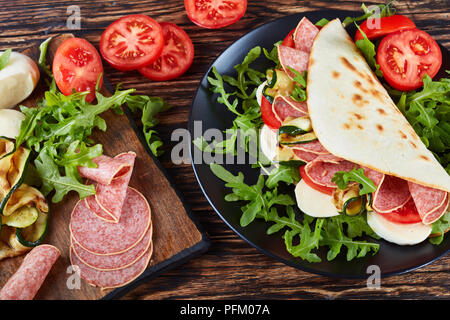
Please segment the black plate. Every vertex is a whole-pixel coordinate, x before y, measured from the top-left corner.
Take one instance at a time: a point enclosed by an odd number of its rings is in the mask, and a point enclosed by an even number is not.
[[[344,254],[339,255],[334,261],[328,262],[325,255],[321,253],[322,263],[309,263],[300,259],[294,258],[286,251],[284,243],[280,233],[273,235],[266,235],[266,230],[269,226],[264,221],[256,220],[244,228],[240,226],[239,221],[242,212],[238,204],[224,201],[224,195],[230,192],[224,185],[209,169],[209,165],[204,162],[197,164],[193,161],[202,153],[191,144],[191,160],[195,174],[202,190],[212,207],[228,226],[242,238],[265,254],[286,264],[308,272],[324,275],[347,278],[367,278],[367,268],[371,265],[379,265],[382,276],[386,276],[404,273],[426,265],[445,255],[450,250],[450,240],[448,236],[441,245],[437,246],[432,245],[427,241],[414,246],[400,246],[379,240],[380,246],[379,252],[373,256],[369,254],[363,258],[356,258],[352,261],[347,262]],[[306,16],[314,23],[323,18],[332,19],[338,17],[342,20],[347,16],[357,16],[361,13],[342,11],[321,11],[303,13],[287,16],[268,23],[250,32],[235,42],[218,57],[203,78],[194,98],[188,127],[192,137],[197,137],[210,128],[224,130],[232,126],[233,115],[226,107],[216,102],[217,95],[212,95],[208,88],[207,76],[214,65],[221,74],[235,75],[233,67],[241,62],[249,50],[257,45],[270,50],[275,42],[279,41],[294,28],[302,17]],[[236,165],[225,165],[226,169],[236,175],[240,170],[244,173],[246,183],[255,183],[259,174],[259,169],[252,169],[250,165]],[[271,66],[265,57],[261,57],[253,63],[252,67],[263,72]],[[444,69],[449,69],[448,50],[441,47],[443,52]],[[194,132],[194,121],[202,121],[202,132]]]

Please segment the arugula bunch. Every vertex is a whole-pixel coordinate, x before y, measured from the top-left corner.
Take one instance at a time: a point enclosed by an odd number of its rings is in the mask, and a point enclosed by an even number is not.
[[[89,103],[84,99],[89,92],[74,93],[68,96],[63,95],[58,89],[52,74],[46,62],[45,56],[51,37],[41,44],[40,49],[39,65],[49,77],[49,90],[44,93],[44,98],[38,101],[36,108],[20,107],[26,118],[21,123],[19,134],[16,138],[15,148],[24,144],[33,151],[34,164],[29,171],[33,173],[32,179],[36,185],[39,180],[42,193],[46,196],[54,191],[52,202],[59,202],[69,191],[76,191],[82,199],[95,193],[95,186],[83,184],[77,169],[79,166],[96,167],[92,159],[101,155],[103,150],[101,144],[97,144],[89,138],[95,128],[106,132],[107,124],[100,115],[111,108],[118,113],[122,113],[120,106],[126,102],[132,111],[143,110],[142,121],[144,125],[144,134],[152,152],[158,154],[158,149],[162,144],[161,139],[155,135],[156,131],[151,129],[158,123],[154,116],[158,112],[165,110],[169,107],[161,98],[154,98],[146,96],[131,96],[135,89],[121,90],[117,88],[112,96],[107,97],[101,94],[97,83],[96,90],[96,104]]]
[[[332,260],[337,257],[343,247],[347,247],[347,260],[349,261],[356,257],[363,257],[369,252],[376,253],[379,248],[378,244],[354,239],[365,234],[378,239],[367,223],[365,215],[350,217],[342,215],[329,218],[313,218],[304,214],[302,222],[296,217],[293,207],[295,200],[288,194],[278,194],[278,183],[282,181],[289,185],[294,185],[299,181],[298,170],[287,166],[281,166],[272,170],[266,180],[264,175],[260,175],[255,185],[249,185],[245,183],[243,174],[234,175],[218,164],[211,163],[210,168],[217,177],[226,182],[225,186],[233,191],[225,196],[225,201],[241,201],[247,203],[241,207],[242,212],[240,223],[242,227],[247,226],[256,219],[263,219],[272,225],[266,230],[267,234],[273,234],[286,229],[283,236],[287,251],[295,257],[299,257],[310,262],[318,262],[322,261],[316,250],[323,245],[329,247],[327,260]],[[301,241],[295,241],[296,236]]]
[[[202,137],[196,138],[193,142],[199,149],[205,152],[209,152],[221,154],[231,154],[236,155],[238,146],[244,148],[247,153],[250,149],[248,145],[252,142],[256,143],[258,140],[257,129],[261,127],[262,123],[260,107],[256,99],[256,94],[257,88],[263,81],[265,74],[250,68],[250,64],[260,57],[262,49],[258,46],[249,51],[242,63],[234,67],[237,73],[237,78],[226,75],[221,76],[215,67],[212,68],[208,81],[211,86],[211,91],[220,95],[216,98],[218,102],[225,105],[230,111],[236,115],[231,128],[224,131],[228,139],[221,141],[213,141],[209,143]],[[226,90],[226,83],[235,91],[228,93]],[[251,155],[256,158],[258,155]]]

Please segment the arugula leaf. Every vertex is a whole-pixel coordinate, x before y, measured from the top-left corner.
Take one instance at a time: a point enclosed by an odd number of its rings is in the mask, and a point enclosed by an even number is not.
[[[349,182],[356,182],[360,184],[360,189],[359,194],[362,195],[375,192],[377,188],[373,181],[366,176],[365,176],[363,167],[358,169],[356,167],[349,172],[343,171],[339,171],[335,173],[331,181],[337,184],[338,188],[342,190],[347,189]]]
[[[1,70],[7,66],[9,62],[11,53],[13,51],[10,49],[6,49],[0,56],[0,70]]]
[[[71,191],[77,191],[81,199],[91,195],[95,194],[95,189],[94,185],[86,185],[78,181],[74,176],[70,175],[62,176],[59,171],[58,167],[49,154],[45,148],[38,156],[34,163],[37,171],[43,183],[41,190],[46,197],[52,190],[56,190],[52,198],[52,202],[56,203],[61,201],[66,194]]]
[[[395,8],[393,5],[394,0],[390,0],[387,4],[380,4],[370,10],[368,8],[364,3],[361,6],[362,9],[364,13],[364,15],[357,17],[346,17],[342,23],[344,27],[346,27],[352,23],[364,20],[376,14],[377,12],[377,6],[380,12],[379,16],[381,17],[385,17],[390,16],[395,14]]]
[[[289,185],[292,184],[296,184],[300,179],[300,175],[299,171],[297,167],[283,165],[279,165],[279,166],[271,171],[266,181],[266,186],[271,189],[276,187],[280,181],[282,181]]]
[[[356,26],[361,33],[364,39],[358,40],[354,43],[363,55],[371,68],[375,71],[376,76],[382,77],[383,75],[379,65],[376,60],[376,53],[375,46],[367,37],[365,33],[361,30],[359,26],[355,23]]]
[[[138,109],[142,111],[141,121],[143,126],[143,131],[147,144],[152,152],[155,156],[159,156],[164,152],[158,149],[163,145],[161,138],[157,135],[157,131],[152,129],[159,123],[159,120],[155,118],[155,115],[159,113],[167,110],[171,108],[172,106],[165,102],[162,98],[156,97],[152,97],[141,95],[130,96],[125,99],[125,101],[132,112],[137,112]]]
[[[270,52],[267,51],[267,49],[263,48],[263,51],[266,58],[271,61],[275,63],[276,67],[275,67],[276,69],[281,67],[281,64],[279,60],[278,53],[278,45],[282,43],[282,41],[277,41],[279,42],[276,42]]]
[[[301,74],[300,72],[296,70],[291,67],[287,66],[288,69],[293,73],[294,73],[294,77],[293,79],[296,84],[290,96],[294,100],[299,102],[306,101],[306,91],[302,88],[306,88],[306,82],[307,72],[305,71]]]
[[[319,247],[319,243],[321,236],[322,227],[324,223],[325,219],[317,219],[315,223],[314,232],[312,232],[308,223],[304,223],[302,230],[298,233],[296,230],[286,231],[283,237],[284,237],[286,248],[289,253],[295,257],[299,257],[310,262],[321,262],[321,258],[315,253],[311,251]],[[294,237],[298,234],[301,240],[297,245],[293,245]]]
[[[450,211],[449,211],[437,221],[432,224],[432,229],[431,234],[437,234],[438,236],[433,237],[429,238],[430,243],[437,245],[441,244],[444,238],[445,232],[449,230],[450,228]]]

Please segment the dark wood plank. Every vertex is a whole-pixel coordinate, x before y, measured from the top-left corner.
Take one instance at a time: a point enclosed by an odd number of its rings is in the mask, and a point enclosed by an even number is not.
[[[428,266],[407,274],[383,279],[379,290],[367,289],[363,280],[338,280],[309,274],[283,265],[263,255],[235,235],[212,210],[199,188],[189,164],[173,165],[170,159],[170,150],[177,142],[171,140],[171,132],[177,128],[186,128],[192,99],[201,77],[216,57],[234,41],[251,30],[271,20],[293,13],[327,9],[360,10],[361,1],[320,1],[279,0],[257,1],[249,0],[247,13],[238,23],[223,29],[211,30],[199,28],[189,21],[185,13],[182,1],[171,0],[163,1],[154,0],[140,1],[73,1],[28,0],[24,1],[0,1],[2,8],[0,15],[0,48],[24,48],[45,39],[50,35],[66,31],[66,7],[73,4],[79,5],[82,14],[81,31],[74,31],[77,35],[85,37],[97,47],[101,33],[108,24],[125,14],[136,13],[148,14],[159,21],[171,21],[181,26],[192,38],[195,48],[195,57],[193,65],[187,73],[178,79],[167,82],[153,82],[145,79],[136,72],[123,73],[105,65],[105,71],[113,86],[121,82],[125,88],[136,88],[139,93],[161,96],[176,107],[160,116],[161,124],[158,129],[165,143],[167,152],[160,160],[210,236],[212,245],[208,253],[137,288],[124,297],[127,299],[265,298],[302,299],[314,298],[327,299],[341,298],[372,299],[395,298],[430,299],[450,297],[450,259],[448,255]],[[398,11],[413,18],[418,27],[427,31],[448,49],[450,46],[448,1],[409,0],[396,2]],[[383,1],[363,1],[367,4],[381,3]]]

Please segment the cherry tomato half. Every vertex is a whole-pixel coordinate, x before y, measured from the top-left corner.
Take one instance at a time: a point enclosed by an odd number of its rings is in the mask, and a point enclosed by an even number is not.
[[[409,224],[423,222],[417,210],[414,202],[412,197],[403,207],[394,211],[390,213],[380,213],[383,217],[392,222],[396,223],[405,224]]]
[[[379,20],[365,20],[360,26],[360,29],[364,32],[368,39],[376,39],[388,34],[401,30],[413,29],[417,27],[414,22],[408,18],[402,15],[395,15],[387,17],[379,18]],[[358,29],[355,35],[355,42],[363,39],[362,33]],[[372,21],[374,22],[372,26]]]
[[[122,71],[134,70],[154,62],[162,52],[164,44],[163,32],[159,23],[145,15],[138,14],[125,16],[117,20],[107,27],[103,33],[100,40],[100,51],[103,58],[115,68]]]
[[[380,43],[377,53],[377,61],[385,79],[393,88],[403,91],[408,91],[416,89],[423,85],[422,77],[427,73],[430,77],[434,77],[440,69],[442,62],[442,55],[439,46],[433,38],[427,33],[418,29],[412,29],[396,32],[385,36]]]
[[[161,26],[163,30],[165,44],[161,55],[151,64],[137,70],[149,79],[157,81],[163,81],[175,78],[186,72],[192,64],[194,56],[194,47],[190,38],[180,27],[172,23],[162,22]]]
[[[261,116],[264,123],[265,124],[272,130],[278,130],[278,129],[281,125],[281,123],[275,116],[272,109],[272,104],[263,96],[262,95],[261,104]]]
[[[313,181],[310,178],[306,173],[305,168],[306,165],[304,165],[299,167],[300,174],[302,179],[304,180],[306,184],[317,191],[318,191],[325,194],[332,195],[333,192],[335,188],[324,186],[317,184]]]
[[[185,0],[185,8],[188,16],[191,21],[199,26],[210,29],[222,28],[223,27],[228,26],[236,22],[245,14],[247,7],[247,0]]]
[[[100,56],[95,47],[86,40],[81,38],[69,38],[62,43],[58,48],[55,54],[52,67],[54,77],[56,84],[61,92],[65,95],[70,95],[74,91],[78,92],[91,91],[86,97],[86,101],[91,102],[95,97],[95,87],[99,78],[100,74],[103,74],[103,68]],[[102,84],[102,79],[100,79],[100,88]]]

